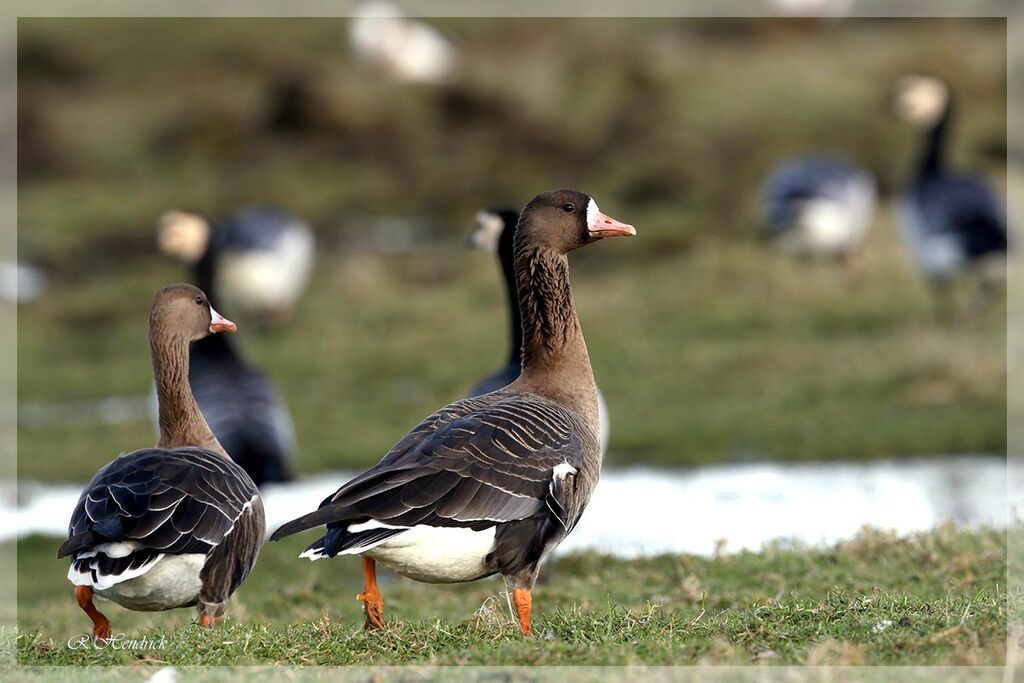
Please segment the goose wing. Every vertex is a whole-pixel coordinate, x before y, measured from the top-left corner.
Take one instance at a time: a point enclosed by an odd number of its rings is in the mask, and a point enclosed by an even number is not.
[[[100,544],[128,542],[132,547],[144,547],[167,554],[207,553],[221,543],[257,495],[256,487],[240,467],[227,459],[200,448],[161,449],[153,448],[140,450],[120,456],[99,471],[85,488],[74,510],[69,527],[69,538],[58,551],[58,558],[80,552]]]
[[[547,399],[532,394],[496,392],[478,398],[459,401],[432,415],[395,446],[378,465],[349,482],[322,502],[319,510],[287,523],[274,533],[272,541],[321,524],[338,525],[372,520],[394,527],[405,528],[418,525],[467,527],[480,530],[500,523],[527,518],[549,507],[569,529],[579,514],[566,512],[551,496],[554,473],[573,472],[583,458],[586,428],[575,414]]]

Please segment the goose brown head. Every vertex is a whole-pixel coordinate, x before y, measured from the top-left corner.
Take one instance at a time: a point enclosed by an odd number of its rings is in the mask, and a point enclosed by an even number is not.
[[[618,236],[636,236],[636,231],[633,226],[621,222],[601,212],[593,199],[584,193],[569,188],[539,194],[528,203],[521,215],[517,228],[517,242],[521,232],[524,242],[528,242],[537,247],[551,249],[562,255],[597,240]]]
[[[155,297],[150,316],[150,328],[156,333],[169,338],[183,339],[191,343],[212,333],[225,332],[234,332],[237,328],[235,324],[222,316],[211,306],[205,293],[197,287],[186,284],[177,284],[163,288]]]

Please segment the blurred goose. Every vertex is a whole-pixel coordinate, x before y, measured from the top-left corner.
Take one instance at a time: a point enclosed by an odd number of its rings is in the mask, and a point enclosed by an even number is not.
[[[904,237],[917,263],[937,292],[943,291],[957,273],[973,265],[981,266],[983,288],[987,289],[1005,274],[1005,261],[1008,248],[1007,225],[1002,202],[984,178],[951,170],[946,166],[945,149],[953,113],[952,99],[947,85],[939,79],[928,76],[909,76],[899,81],[895,87],[894,108],[899,117],[925,130],[924,144],[912,180],[903,193],[900,203],[900,216]]]
[[[108,640],[112,623],[95,607],[93,596],[113,601],[131,610],[154,611],[197,605],[202,626],[212,625],[223,613],[229,598],[253,567],[263,542],[265,530],[263,505],[255,485],[246,473],[228,457],[203,418],[188,386],[189,343],[213,333],[234,331],[236,325],[217,314],[202,291],[192,285],[173,285],[158,292],[149,318],[149,337],[160,412],[160,434],[157,446],[124,454],[100,469],[85,488],[72,514],[67,541],[58,549],[57,558],[72,557],[68,578],[74,585],[77,602],[91,619],[95,637]]]
[[[291,416],[273,384],[263,373],[245,361],[233,343],[225,335],[211,335],[192,343],[189,380],[193,394],[207,422],[220,443],[236,463],[241,465],[258,486],[292,480],[290,463],[295,449],[295,435]],[[166,250],[177,255],[187,262],[193,259],[197,286],[211,294],[211,300],[220,305],[217,287],[225,281],[217,277],[216,261],[222,254],[216,249],[206,249],[196,260],[198,238],[209,229],[205,220],[190,214],[175,216],[170,212],[161,219],[160,238]],[[238,220],[245,225],[260,225],[259,221]],[[245,216],[247,212],[237,212],[235,217]]]
[[[833,258],[848,264],[870,229],[877,201],[874,179],[867,171],[857,168],[842,160],[828,156],[810,156],[789,161],[773,172],[765,182],[762,193],[768,236],[782,250],[795,255]]]
[[[439,84],[449,81],[453,73],[456,60],[456,51],[450,41],[434,28],[425,22],[406,17],[398,6],[385,0],[371,0],[358,6],[349,21],[349,38],[351,47],[358,60],[400,81]]]
[[[293,422],[290,414],[273,384],[265,375],[245,361],[230,340],[225,335],[211,335],[192,344],[189,383],[202,414],[220,443],[233,460],[240,465],[260,488],[267,483],[290,481],[293,477],[290,463],[296,448]]]
[[[366,628],[383,627],[383,602],[376,580],[376,561],[412,579],[435,583],[466,582],[501,573],[511,591],[522,633],[531,634],[532,591],[542,559],[574,529],[596,485],[601,467],[596,391],[588,353],[573,302],[568,277],[568,252],[605,237],[636,234],[634,229],[601,213],[592,198],[571,189],[538,194],[524,209],[515,234],[514,254],[523,331],[523,369],[519,377],[504,389],[450,404],[425,419],[393,447],[378,464],[356,477],[322,502],[319,509],[283,525],[272,535],[273,540],[325,524],[326,534],[312,543],[301,556],[314,560],[348,553],[363,556]]]
[[[251,207],[237,210],[225,219],[212,224],[202,216],[179,211],[166,212],[159,220],[157,227],[159,247],[166,253],[195,268],[200,276],[200,282],[207,282],[219,304],[265,320],[283,319],[288,316],[306,287],[312,268],[314,253],[314,236],[308,225],[294,215],[279,209]]]
[[[497,257],[500,265],[506,290],[510,320],[510,348],[507,362],[495,372],[482,380],[470,390],[467,397],[474,397],[503,388],[519,377],[522,367],[522,326],[517,296],[513,239],[519,215],[514,209],[491,209],[479,211],[474,220],[474,229],[466,240],[470,246]],[[601,391],[597,387],[597,395],[602,455],[607,452],[610,431],[607,407]]]

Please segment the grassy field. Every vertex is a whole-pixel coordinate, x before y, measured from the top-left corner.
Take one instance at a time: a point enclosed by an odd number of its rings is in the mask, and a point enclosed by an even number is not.
[[[783,547],[711,558],[683,555],[628,561],[588,554],[558,558],[546,567],[534,595],[536,638],[524,641],[510,617],[498,578],[459,586],[432,586],[386,575],[381,579],[389,627],[383,632],[363,633],[360,606],[353,598],[360,589],[359,561],[353,557],[311,564],[295,559],[302,541],[269,545],[252,575],[233,598],[227,621],[211,632],[196,627],[192,610],[144,614],[101,603],[117,631],[134,637],[166,638],[167,648],[153,651],[69,650],[67,640],[90,625],[75,603],[65,579],[66,564],[53,560],[54,539],[31,538],[19,543],[19,662],[34,665],[93,664],[188,665],[275,662],[294,665],[331,664],[749,664],[999,664],[1004,658],[1007,616],[1005,532],[967,532],[944,528],[903,539],[867,529],[851,541],[823,550]]]
[[[938,72],[950,81],[960,104],[951,158],[1005,183],[1005,22],[948,20],[807,22],[628,20],[437,20],[462,48],[463,68],[455,85],[439,89],[402,86],[362,71],[349,57],[342,20],[24,20],[19,21],[19,258],[44,267],[51,281],[45,297],[18,308],[18,389],[23,415],[111,396],[144,398],[152,386],[144,322],[154,291],[188,275],[156,252],[152,223],[172,206],[217,215],[245,203],[279,203],[311,221],[320,243],[315,278],[288,326],[265,331],[241,318],[236,341],[279,385],[295,416],[300,473],[371,465],[424,414],[460,396],[506,353],[504,301],[494,262],[461,245],[476,210],[485,205],[522,204],[539,191],[569,185],[593,194],[607,213],[637,225],[638,239],[591,246],[572,257],[574,293],[598,380],[610,408],[612,437],[606,465],[682,466],[756,460],[852,460],[943,453],[1002,452],[1006,447],[1006,310],[1001,301],[982,313],[941,318],[899,243],[892,204],[918,144],[918,134],[893,120],[884,104],[893,80],[911,71]],[[631,561],[591,555],[561,557],[547,566],[535,595],[538,638],[524,642],[510,621],[498,580],[441,588],[385,576],[389,629],[372,635],[361,632],[358,562],[351,558],[309,565],[294,559],[305,538],[272,544],[232,603],[229,621],[210,633],[193,626],[191,610],[142,615],[108,607],[117,630],[168,639],[162,652],[69,651],[66,640],[89,625],[74,602],[53,539],[29,538],[18,542],[18,655],[24,664],[333,664],[998,663],[1003,660],[1007,603],[1004,534],[943,529],[902,540],[874,531],[828,550],[778,547],[721,557],[669,556]],[[758,241],[757,185],[779,160],[806,149],[835,150],[877,173],[884,201],[856,272],[783,259]],[[22,420],[18,430],[19,478],[83,482],[116,454],[153,443],[153,427],[142,417],[128,422],[48,425]]]
[[[34,405],[147,394],[150,382],[144,321],[153,291],[186,275],[154,250],[151,225],[160,211],[176,206],[217,214],[243,202],[278,202],[312,221],[322,244],[316,278],[288,328],[266,332],[243,323],[236,340],[280,385],[296,417],[300,471],[368,466],[422,416],[456,397],[498,364],[505,351],[503,297],[492,262],[460,245],[473,214],[482,204],[522,203],[539,190],[570,184],[592,192],[607,212],[638,225],[639,239],[587,248],[573,258],[573,286],[597,375],[612,412],[611,465],[646,463],[673,466],[752,459],[850,459],[957,452],[999,452],[1005,448],[1005,308],[1000,302],[984,314],[939,321],[925,287],[903,253],[888,204],[883,205],[857,275],[848,277],[825,265],[791,263],[757,242],[757,184],[775,162],[801,149],[835,149],[875,170],[886,195],[899,186],[919,139],[885,112],[885,96],[895,77],[925,67],[950,79],[961,103],[953,159],[1003,180],[1005,31],[1001,21],[860,21],[817,25],[747,21],[550,20],[537,32],[528,21],[461,20],[439,21],[461,44],[466,64],[457,86],[440,90],[404,87],[368,75],[348,58],[341,20],[102,21],[22,20],[19,24],[19,244],[21,257],[46,267],[53,287],[43,299],[19,308],[19,398]],[[83,480],[117,453],[151,443],[153,431],[144,418],[128,423],[19,427],[19,476],[46,480]],[[285,125],[273,121],[284,100],[300,111]]]

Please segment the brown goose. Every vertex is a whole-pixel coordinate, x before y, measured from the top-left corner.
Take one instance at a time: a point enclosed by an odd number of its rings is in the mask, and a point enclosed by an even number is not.
[[[72,556],[68,578],[74,585],[77,602],[94,623],[94,636],[106,640],[111,634],[111,622],[92,604],[94,595],[134,610],[153,611],[198,605],[200,625],[209,626],[223,614],[228,599],[252,569],[263,542],[265,530],[263,503],[252,480],[226,453],[213,435],[194,400],[188,382],[189,344],[212,333],[235,331],[235,325],[215,312],[200,288],[179,283],[157,293],[149,319],[149,338],[159,405],[160,438],[156,446],[124,454],[102,468],[86,486],[71,517],[68,540],[58,550],[57,558]]]
[[[520,375],[522,367],[522,328],[518,303],[518,286],[516,280],[513,236],[519,219],[519,213],[512,209],[492,209],[479,210],[474,221],[474,230],[466,239],[470,246],[496,256],[500,264],[507,295],[510,317],[509,329],[511,340],[508,360],[501,368],[476,384],[466,396],[474,397],[506,387]],[[598,404],[602,457],[607,451],[610,434],[607,406],[598,386],[596,392]]]
[[[383,602],[376,581],[376,561],[412,579],[437,583],[473,581],[500,572],[511,590],[523,633],[530,635],[531,593],[541,560],[574,529],[597,483],[601,466],[597,398],[589,357],[572,299],[568,276],[568,252],[601,238],[635,234],[634,228],[603,215],[592,198],[571,189],[537,195],[523,210],[515,235],[515,263],[523,330],[523,370],[518,378],[502,390],[452,403],[425,419],[391,449],[377,465],[353,479],[321,503],[320,509],[283,525],[272,535],[272,541],[323,524],[328,530],[301,555],[312,560],[343,554],[362,554],[365,590],[359,597],[365,604],[367,629],[383,627]]]

